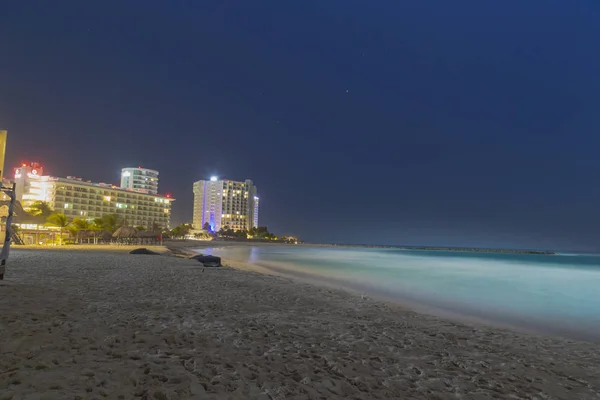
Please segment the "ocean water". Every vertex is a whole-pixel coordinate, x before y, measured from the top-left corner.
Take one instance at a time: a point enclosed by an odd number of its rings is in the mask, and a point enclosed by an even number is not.
[[[373,294],[460,314],[533,330],[553,333],[573,338],[596,340],[600,339],[600,256],[571,254],[539,255],[386,249],[358,248],[335,248],[292,246],[217,247],[201,251],[231,259],[258,265],[281,273],[306,277]]]

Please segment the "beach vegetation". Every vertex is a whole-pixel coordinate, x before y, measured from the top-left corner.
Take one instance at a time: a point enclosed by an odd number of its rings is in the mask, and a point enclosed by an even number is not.
[[[170,237],[175,238],[182,239],[189,235],[191,231],[193,228],[191,224],[188,224],[182,223],[173,228],[170,232]]]
[[[278,239],[276,235],[270,232],[269,233],[268,227],[264,226],[258,226],[260,227],[255,227],[249,230],[248,234],[251,238],[256,239],[276,240]]]
[[[102,227],[102,230],[112,233],[114,233],[117,229],[123,225],[125,221],[124,221],[116,214],[104,214],[101,218],[95,219],[94,222]]]
[[[38,216],[42,216],[40,217],[46,218],[50,217],[54,212],[54,211],[48,202],[42,201],[34,201],[28,208],[28,212],[33,215]]]
[[[232,230],[229,226],[225,226],[217,232],[217,237],[226,239],[243,240],[267,240],[276,241],[280,240],[278,236],[270,232],[266,226],[256,227],[252,228],[249,230]]]
[[[90,226],[90,230],[92,234],[93,238],[94,244],[98,244],[98,240],[102,235],[104,231],[105,233],[101,218],[96,218],[91,222]]]
[[[59,227],[59,245],[62,245],[63,241],[63,234],[66,229],[71,225],[71,220],[63,213],[54,213],[47,217],[47,224],[52,226]]]
[[[205,231],[200,231],[202,232],[197,232],[193,234],[194,238],[200,240],[211,240],[213,239],[213,235],[209,232]]]
[[[83,241],[84,237],[89,239],[90,234],[92,230],[93,223],[86,219],[78,218],[74,218],[70,225],[67,229],[73,238],[81,243]]]

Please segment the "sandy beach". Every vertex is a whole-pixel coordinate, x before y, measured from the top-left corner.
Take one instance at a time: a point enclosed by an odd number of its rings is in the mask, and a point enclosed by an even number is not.
[[[304,284],[291,279],[234,268],[202,269],[196,261],[176,257],[129,255],[126,248],[100,247],[88,251],[61,249],[23,249],[13,248],[5,280],[0,285],[0,399],[405,399],[600,399],[600,352],[594,344],[524,334],[480,325],[470,325],[416,313],[388,303],[379,302],[343,291]]]

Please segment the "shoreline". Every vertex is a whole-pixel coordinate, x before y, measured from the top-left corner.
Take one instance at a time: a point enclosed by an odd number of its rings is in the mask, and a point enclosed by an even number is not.
[[[562,253],[557,251],[549,250],[507,249],[481,248],[459,247],[435,246],[413,246],[391,245],[346,244],[311,243],[305,242],[294,244],[274,241],[244,240],[239,241],[233,240],[220,240],[206,241],[198,240],[199,247],[206,247],[208,243],[214,243],[214,246],[249,246],[272,245],[299,246],[317,247],[338,248],[361,248],[390,249],[420,251],[461,252],[484,253],[518,254],[523,255],[557,255]],[[169,241],[173,243],[195,242],[192,240],[182,240],[178,241]]]
[[[461,247],[427,246],[418,246],[374,245],[362,245],[358,244],[354,245],[338,244],[318,244],[302,243],[305,245],[311,245],[320,247],[351,248],[366,248],[389,249],[421,251],[459,252],[484,253],[520,254],[525,255],[554,255],[559,254],[555,251],[543,250],[531,250],[509,249],[476,248]]]
[[[595,334],[589,330],[573,329],[563,326],[557,326],[547,321],[534,321],[496,313],[482,313],[481,311],[449,306],[443,307],[420,299],[384,292],[380,289],[357,285],[355,282],[347,282],[342,280],[329,278],[303,271],[297,271],[280,267],[248,263],[223,257],[223,265],[237,270],[256,273],[288,279],[300,284],[306,284],[321,288],[342,291],[359,298],[367,298],[404,310],[468,325],[482,326],[543,337],[600,343],[600,334]],[[162,255],[186,259],[201,252],[205,248],[268,246],[313,246],[306,244],[263,243],[226,241],[204,241],[183,240],[179,241],[167,241],[162,245],[145,247]],[[121,253],[144,246],[134,245],[101,245],[80,244],[74,245],[41,247],[37,246],[15,246],[15,249],[31,250],[66,251],[116,252]]]
[[[196,261],[176,256],[179,249],[167,256],[131,255],[122,247],[90,252],[68,249],[14,249],[5,282],[0,284],[0,325],[7,340],[0,342],[0,370],[0,395],[9,398],[49,397],[186,399],[191,398],[219,399],[224,398],[271,400],[324,398],[333,399],[384,399],[524,398],[591,399],[600,396],[600,356],[596,344],[532,335],[487,326],[471,325],[431,316],[342,290],[301,283],[295,279],[234,268],[200,268]]]
[[[449,305],[442,307],[422,299],[408,297],[407,295],[387,293],[379,289],[357,284],[353,282],[330,278],[304,271],[298,271],[275,265],[266,265],[266,263],[254,264],[222,257],[222,262],[224,266],[244,271],[248,271],[290,279],[300,284],[307,284],[326,289],[340,290],[361,298],[369,298],[404,310],[468,325],[483,326],[548,338],[554,338],[600,343],[600,333],[594,333],[590,330],[569,329],[564,326],[558,326],[548,321],[539,321],[508,315],[503,315],[496,312],[484,313],[478,310]],[[207,242],[204,246],[195,248],[185,245],[166,246],[174,253],[178,253],[182,256],[188,258],[193,255],[200,254],[203,248],[236,247],[241,243],[241,246],[256,246],[256,243],[235,242],[231,241],[225,246],[215,246]]]
[[[344,292],[354,297],[384,304],[392,308],[396,308],[402,312],[411,312],[462,324],[479,326],[543,337],[556,337],[562,339],[569,339],[564,337],[545,334],[542,330],[529,329],[521,326],[461,313],[457,311],[448,310],[409,300],[374,292],[366,292],[350,286],[346,283],[320,280],[318,276],[303,276],[290,272],[283,272],[261,265],[242,262],[224,258],[224,266],[243,271],[248,271],[288,279],[298,284],[305,284],[319,288]]]

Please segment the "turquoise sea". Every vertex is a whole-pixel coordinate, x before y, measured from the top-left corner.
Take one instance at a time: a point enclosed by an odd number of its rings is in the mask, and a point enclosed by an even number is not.
[[[600,340],[600,255],[578,254],[535,255],[494,253],[362,248],[340,248],[292,246],[258,246],[254,247],[223,247],[199,251],[262,266],[277,272],[311,278],[376,295],[381,295],[401,301],[407,301],[436,309],[538,331],[548,332],[578,339]]]

